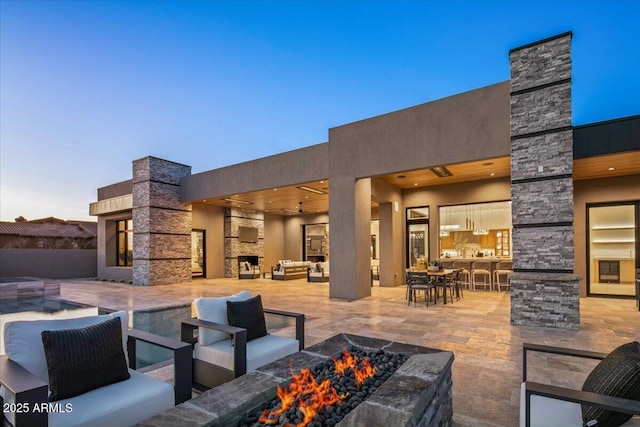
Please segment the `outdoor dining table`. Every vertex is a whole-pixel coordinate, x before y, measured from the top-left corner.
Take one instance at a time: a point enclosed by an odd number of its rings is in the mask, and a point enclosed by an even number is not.
[[[429,279],[433,278],[434,283],[436,287],[441,286],[443,290],[443,294],[444,304],[447,304],[446,291],[447,293],[447,280],[451,275],[457,271],[457,269],[450,269],[434,270],[422,269],[420,270],[415,270],[414,273],[428,275]],[[437,291],[436,293],[435,300],[437,304]]]

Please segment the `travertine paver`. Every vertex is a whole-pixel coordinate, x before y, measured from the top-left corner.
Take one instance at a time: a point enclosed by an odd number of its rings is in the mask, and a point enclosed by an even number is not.
[[[451,351],[456,355],[453,365],[453,398],[454,426],[516,426],[518,422],[519,388],[521,377],[522,343],[527,342],[603,351],[608,351],[623,343],[640,339],[640,314],[631,299],[586,298],[580,299],[581,327],[577,331],[518,326],[512,326],[509,319],[510,305],[508,292],[464,291],[464,298],[451,304],[407,306],[404,286],[392,288],[372,287],[372,297],[350,302],[328,299],[328,284],[309,284],[304,280],[293,280],[285,283],[266,279],[247,280],[227,279],[211,279],[182,284],[148,287],[139,287],[123,284],[76,280],[61,283],[61,295],[67,299],[112,309],[138,309],[187,303],[200,296],[224,296],[246,289],[262,296],[265,307],[306,313],[306,344],[310,346],[341,332],[368,336]],[[580,385],[592,366],[565,358],[534,357],[532,379],[551,378],[554,385]],[[292,337],[296,334],[292,329],[283,331]]]

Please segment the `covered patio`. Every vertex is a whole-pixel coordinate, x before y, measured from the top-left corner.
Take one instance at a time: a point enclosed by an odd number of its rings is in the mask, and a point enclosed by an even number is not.
[[[61,282],[61,298],[112,310],[146,310],[188,304],[197,297],[229,295],[248,288],[255,295],[260,294],[266,306],[277,309],[301,312],[306,315],[306,342],[308,347],[339,333],[350,333],[452,351],[456,357],[453,366],[453,426],[515,426],[518,422],[523,342],[534,343],[607,352],[619,345],[640,338],[640,314],[633,300],[598,298],[584,298],[580,300],[580,330],[566,330],[510,325],[510,300],[508,292],[466,291],[462,299],[452,304],[423,305],[407,306],[404,286],[371,288],[371,296],[353,301],[330,299],[327,284],[309,284],[304,279],[288,281],[284,284],[266,279],[247,280],[227,279],[202,279],[187,283],[148,287],[88,280],[70,280]],[[580,385],[594,364],[579,364],[558,356],[539,356],[534,359],[532,380],[542,381],[551,378],[555,385]],[[166,374],[161,369],[149,374],[161,377]],[[295,335],[292,327],[287,333]]]

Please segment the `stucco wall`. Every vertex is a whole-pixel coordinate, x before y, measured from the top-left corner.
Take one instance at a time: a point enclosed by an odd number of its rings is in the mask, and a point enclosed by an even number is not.
[[[192,214],[192,223],[193,229],[205,230],[206,274],[206,278],[220,278],[224,277],[224,208],[207,205],[193,205]]]
[[[284,251],[284,219],[282,216],[265,213],[264,218],[264,272],[270,272],[271,267],[275,267],[278,261],[285,258]]]
[[[504,82],[383,115],[329,129],[331,180],[334,176],[334,171],[340,171],[357,178],[424,168],[438,165],[458,163],[510,155],[509,116],[509,82]]]
[[[279,187],[326,179],[328,178],[328,143],[323,143],[247,162],[187,176],[181,179],[181,201],[187,202],[218,197],[263,189]]]
[[[97,267],[97,251],[93,249],[0,249],[0,277],[6,277],[29,276],[33,277],[55,279],[96,277]]]

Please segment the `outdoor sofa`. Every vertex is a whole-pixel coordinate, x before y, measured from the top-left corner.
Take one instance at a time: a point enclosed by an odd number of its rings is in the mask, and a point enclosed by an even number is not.
[[[311,264],[309,261],[302,261],[280,260],[275,267],[271,267],[271,276],[272,280],[293,280],[307,277],[308,270]]]

